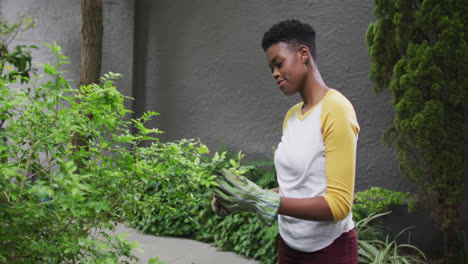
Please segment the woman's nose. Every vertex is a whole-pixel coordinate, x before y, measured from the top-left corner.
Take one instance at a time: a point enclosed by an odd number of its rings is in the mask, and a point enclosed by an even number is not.
[[[273,70],[272,75],[275,80],[280,76],[280,74],[277,68],[275,67]]]

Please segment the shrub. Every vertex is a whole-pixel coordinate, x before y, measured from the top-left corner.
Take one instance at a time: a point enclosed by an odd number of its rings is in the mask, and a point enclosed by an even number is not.
[[[466,204],[465,193],[467,189],[467,165],[468,150],[465,137],[468,133],[468,84],[466,76],[468,76],[468,1],[441,0],[437,1],[386,1],[374,0],[376,21],[367,28],[366,38],[372,62],[370,70],[370,77],[375,84],[374,89],[378,92],[388,87],[393,95],[392,104],[395,110],[394,124],[385,131],[383,138],[387,146],[394,146],[400,169],[408,178],[416,182],[423,192],[425,201],[430,207],[432,216],[436,224],[444,233],[444,239],[440,244],[447,256],[456,254],[457,242],[463,204]]]
[[[183,204],[189,206],[197,202],[190,192],[202,186],[209,187],[213,182],[213,172],[217,163],[222,161],[220,157],[208,164],[202,162],[203,155],[208,154],[208,149],[198,141],[186,139],[162,144],[156,137],[160,130],[146,128],[145,123],[157,114],[151,111],[130,122],[124,119],[130,111],[124,108],[123,102],[126,97],[118,92],[113,82],[120,74],[108,73],[98,83],[72,90],[58,68],[67,61],[55,43],[50,47],[57,57],[56,65],[43,64],[42,68],[49,79],[45,81],[43,75],[32,80],[26,79],[25,85],[18,88],[14,79],[4,76],[0,77],[0,118],[2,126],[0,132],[3,142],[0,146],[0,223],[0,262],[15,263],[116,263],[124,256],[130,261],[135,260],[130,249],[139,246],[135,243],[129,243],[124,239],[125,235],[114,237],[108,235],[101,229],[106,228],[113,230],[115,222],[123,215],[128,219],[133,219],[135,208],[144,213],[163,208],[168,213],[174,205]],[[71,139],[81,134],[89,140],[85,146],[76,147],[71,144]],[[158,186],[158,192],[150,193],[142,191],[150,182]],[[152,142],[149,147],[141,147],[143,141]],[[130,133],[132,125],[137,129],[135,134]]]
[[[417,198],[409,193],[396,192],[386,189],[379,187],[371,187],[371,188],[355,193],[352,211],[353,213],[353,219],[357,222],[364,218],[368,217],[369,215],[377,213],[381,213],[389,211],[396,206],[403,205],[408,205],[408,211],[410,212],[414,211],[414,208],[417,202]]]

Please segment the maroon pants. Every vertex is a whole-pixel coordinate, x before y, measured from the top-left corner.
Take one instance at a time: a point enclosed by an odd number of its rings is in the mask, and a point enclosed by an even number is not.
[[[353,228],[351,231],[344,233],[339,237],[329,246],[320,250],[313,252],[304,252],[296,250],[288,246],[280,236],[279,241],[279,264],[358,264],[358,252],[357,237]]]

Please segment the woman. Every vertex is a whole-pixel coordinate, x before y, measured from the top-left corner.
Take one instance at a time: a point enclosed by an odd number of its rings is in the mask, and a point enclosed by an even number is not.
[[[279,247],[279,263],[357,263],[357,242],[351,210],[354,192],[356,149],[359,127],[352,104],[337,90],[329,88],[324,82],[317,67],[315,45],[315,32],[312,27],[297,20],[286,20],[272,26],[263,36],[262,44],[274,79],[285,95],[300,94],[302,101],[291,108],[287,113],[283,123],[283,135],[275,153],[275,165],[279,187],[271,191],[261,189],[244,178],[225,171],[217,180],[220,186],[215,189],[214,209],[218,214],[225,215],[232,212],[255,211],[263,222],[271,224],[277,213],[280,236]]]

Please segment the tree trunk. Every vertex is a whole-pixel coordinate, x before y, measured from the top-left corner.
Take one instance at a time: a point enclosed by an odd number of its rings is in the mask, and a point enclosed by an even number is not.
[[[92,83],[98,83],[101,72],[102,48],[103,33],[102,2],[101,0],[81,0],[82,22],[82,41],[81,56],[80,73],[79,86],[88,85]],[[86,139],[81,135],[76,135],[72,141],[75,147],[87,145]],[[92,115],[88,115],[89,118],[92,118]]]
[[[101,71],[102,48],[103,32],[102,4],[101,0],[81,0],[82,20],[82,49],[81,54],[80,77],[79,85],[86,85],[99,82]]]

